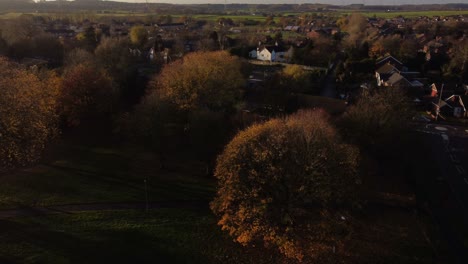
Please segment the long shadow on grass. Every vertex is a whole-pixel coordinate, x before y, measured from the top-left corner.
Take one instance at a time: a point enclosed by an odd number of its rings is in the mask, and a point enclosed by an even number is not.
[[[72,227],[67,226],[65,230],[55,230],[44,224],[34,221],[29,224],[11,221],[0,221],[1,238],[0,247],[0,257],[1,263],[23,263],[27,262],[40,263],[127,263],[207,263],[203,256],[185,252],[181,256],[180,251],[180,246],[162,238],[149,235],[139,230],[133,229],[101,229],[97,230],[92,227],[88,230],[74,232]]]

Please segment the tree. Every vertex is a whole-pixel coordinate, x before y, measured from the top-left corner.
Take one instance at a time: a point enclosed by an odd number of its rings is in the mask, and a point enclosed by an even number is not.
[[[392,36],[383,37],[379,38],[371,47],[369,52],[369,56],[378,58],[382,57],[386,54],[391,54],[399,57],[400,53],[399,52],[402,44],[402,40],[400,36],[401,35],[390,35]]]
[[[130,29],[130,37],[131,43],[137,46],[137,47],[141,47],[145,44],[148,39],[148,33],[147,29],[143,26],[135,26]]]
[[[461,83],[466,83],[468,80],[468,40],[463,40],[461,41],[457,41],[452,49],[450,62],[445,65],[444,69],[444,73],[445,77],[449,79],[453,79]]]
[[[95,64],[95,60],[93,54],[89,52],[86,50],[79,48],[78,48],[71,50],[65,57],[64,62],[65,66],[69,68],[80,64]]]
[[[216,196],[210,207],[219,218],[218,224],[239,242],[244,245],[261,243],[278,248],[286,256],[300,260],[314,259],[318,261],[329,260],[332,250],[347,233],[346,222],[338,220],[345,213],[343,209],[356,203],[356,189],[360,181],[356,172],[358,164],[358,152],[356,148],[342,143],[333,127],[329,123],[324,112],[308,110],[283,119],[274,119],[265,123],[254,125],[238,134],[226,147],[224,151],[218,158],[215,175],[219,182]],[[327,253],[325,259],[320,258]]]
[[[55,63],[61,63],[63,60],[64,47],[57,38],[52,35],[46,34],[42,34],[34,38],[34,45],[33,56],[38,56],[49,59]]]
[[[0,58],[0,89],[3,93],[0,97],[0,170],[3,169],[16,166],[24,166],[36,161],[40,158],[41,154],[47,143],[57,133],[57,116],[56,112],[57,100],[60,84],[60,80],[56,75],[51,72],[45,72],[41,75],[36,75],[11,62],[4,58]]]
[[[312,75],[311,72],[305,70],[302,66],[298,65],[288,65],[281,71],[280,83],[287,89],[291,92],[310,92],[311,88]]]
[[[1,36],[2,36],[1,31],[0,32],[0,56],[5,55],[7,53],[8,47],[8,46],[6,42]]]
[[[97,38],[95,30],[92,26],[90,26],[86,28],[84,32],[79,33],[76,37],[77,39],[85,49],[89,51],[93,51],[95,48],[97,44]]]
[[[412,115],[409,104],[409,99],[402,90],[396,87],[384,87],[380,90],[376,90],[371,92],[363,92],[355,105],[351,106],[342,118],[341,125],[343,129],[343,133],[351,142],[359,145],[364,149],[382,154],[384,152],[389,153],[393,148],[397,147],[399,142],[404,138],[404,131],[408,128],[410,119]]]
[[[159,76],[155,77],[150,84],[150,88],[156,89],[164,99],[168,100],[183,110],[191,110],[205,108],[215,111],[228,111],[232,109],[240,98],[241,93],[241,89],[244,85],[245,81],[241,71],[241,62],[237,57],[231,56],[226,52],[222,51],[215,52],[202,52],[192,53],[184,57],[184,59],[165,66]]]
[[[88,64],[79,64],[66,69],[63,79],[63,85],[60,97],[60,107],[61,113],[66,122],[70,126],[78,126],[82,120],[97,117],[101,117],[112,112],[114,105],[119,94],[114,87],[112,80],[106,71],[94,65]]]
[[[128,86],[130,77],[132,73],[134,73],[135,69],[131,67],[132,59],[133,59],[129,51],[130,45],[128,39],[108,38],[103,38],[100,43],[95,50],[95,54],[97,61],[110,75],[114,77],[115,81],[119,83],[122,88]]]

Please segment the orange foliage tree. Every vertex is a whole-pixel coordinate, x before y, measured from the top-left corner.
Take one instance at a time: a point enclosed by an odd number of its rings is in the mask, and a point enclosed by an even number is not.
[[[113,84],[112,80],[106,71],[91,64],[78,64],[66,69],[63,79],[63,85],[60,97],[60,111],[69,126],[77,126],[85,119],[96,117],[111,113],[118,97],[118,93]]]
[[[348,208],[357,201],[356,190],[360,182],[357,172],[359,154],[357,148],[341,142],[335,130],[329,123],[325,114],[318,111],[303,111],[284,119],[274,119],[265,123],[255,125],[239,133],[227,146],[224,151],[218,158],[215,174],[219,184],[216,198],[211,204],[211,208],[220,219],[218,224],[239,242],[244,245],[260,243],[277,248],[288,257],[302,261],[327,259],[333,250],[348,233],[348,223],[341,218],[347,215],[343,208]]]
[[[229,55],[230,54],[221,50],[216,52],[200,52],[188,54],[184,59],[171,64],[165,67],[159,76],[150,84],[150,88],[155,87],[160,93],[162,98],[170,101],[183,110],[193,110],[199,108],[206,108],[214,111],[225,110],[233,107],[240,97],[241,93],[241,89],[245,84],[245,80],[242,75],[241,70],[241,63],[239,58]]]
[[[57,133],[57,119],[56,108],[60,85],[60,80],[54,73],[46,71],[39,74],[25,69],[16,64],[11,62],[4,58],[0,58],[0,89],[1,93],[0,100],[0,169],[27,165],[38,160],[47,142]]]

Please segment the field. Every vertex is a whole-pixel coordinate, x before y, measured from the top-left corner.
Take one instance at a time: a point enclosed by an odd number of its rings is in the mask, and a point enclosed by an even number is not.
[[[153,210],[148,213],[134,210],[122,211],[90,212],[77,213],[70,215],[57,215],[35,218],[25,218],[10,220],[0,220],[0,263],[7,263],[275,263],[275,254],[257,253],[244,249],[239,245],[235,243],[217,228],[215,221],[206,208],[201,210],[163,209]]]
[[[315,13],[316,14],[322,14],[327,16],[338,17],[351,14],[352,13],[360,13],[368,17],[376,17],[389,19],[401,16],[408,18],[414,18],[422,16],[432,17],[435,16],[443,16],[468,15],[468,10],[462,10],[454,11],[456,10],[426,11],[387,11],[389,12],[381,11],[376,12],[374,11],[365,11],[358,10],[354,11],[338,11]],[[150,13],[140,13],[124,11],[120,12],[111,11],[113,12],[108,12],[100,13],[95,12],[57,13],[25,13],[30,15],[41,16],[61,17],[65,16],[89,18],[110,17],[123,17],[144,18],[157,16],[160,14]],[[264,22],[266,20],[266,16],[260,15],[247,15],[215,14],[188,14],[187,16],[191,17],[197,20],[216,21],[220,18],[229,18],[236,22],[239,22],[249,20],[260,22]],[[18,17],[24,13],[16,13],[0,13],[0,19],[9,19]],[[174,21],[176,21],[181,17],[186,15],[178,14],[168,14],[172,16]],[[303,13],[294,13],[289,12],[281,14],[284,16],[293,16],[300,15]],[[279,22],[279,17],[275,16],[274,21]],[[315,12],[310,12],[311,14]]]
[[[388,19],[397,17],[401,16],[407,18],[415,18],[423,16],[431,17],[438,16],[443,16],[441,17],[447,16],[464,15],[468,15],[468,10],[452,11],[446,11],[440,10],[442,11],[396,11],[382,12],[378,12],[368,11],[362,12],[362,14],[368,17],[373,17],[375,16],[379,18],[384,18]],[[347,13],[341,13],[344,14],[349,14]]]
[[[205,207],[198,209],[187,209],[183,208],[150,210],[147,214],[142,210],[79,212],[38,217],[31,217],[0,220],[0,263],[7,263],[222,263],[292,263],[271,250],[240,246],[217,226],[215,217]],[[400,209],[380,209],[360,217],[356,235],[342,247],[347,252],[339,252],[340,258],[349,260],[353,263],[434,263],[448,261],[443,256],[438,243],[434,244],[433,231],[425,222],[417,219],[413,213]]]
[[[130,145],[111,146],[107,144],[98,144],[80,141],[67,140],[56,142],[56,146],[52,148],[49,159],[36,166],[0,176],[0,208],[8,208],[38,206],[45,206],[61,204],[103,202],[145,202],[145,187],[144,180],[147,179],[149,199],[153,201],[182,200],[210,200],[214,192],[215,184],[212,179],[207,179],[203,174],[203,165],[195,162],[189,163],[179,163],[174,160],[167,170],[160,170],[159,158],[147,150]]]

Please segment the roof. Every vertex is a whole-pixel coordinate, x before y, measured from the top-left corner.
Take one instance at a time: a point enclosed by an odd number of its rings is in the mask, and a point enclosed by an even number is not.
[[[278,46],[272,45],[274,46],[264,46],[258,50],[260,51],[264,51],[262,50],[267,49],[271,54],[273,51],[278,52],[285,52],[289,50],[286,47],[282,46]]]
[[[421,82],[417,80],[413,80],[411,83],[412,86],[415,87],[422,87],[424,86],[422,82],[421,84]]]
[[[375,71],[379,73],[380,74],[390,74],[394,72],[398,72],[398,69],[392,65],[388,63],[386,63]]]
[[[447,106],[452,107],[445,102],[446,101],[440,100],[440,102],[436,103],[433,102],[432,104],[436,105],[434,106],[439,106],[439,108],[441,108],[445,106]]]
[[[384,63],[387,63],[391,61],[398,64],[398,66],[402,66],[404,64],[392,56],[390,55],[389,55],[381,59],[379,59],[376,63],[376,65],[380,65]]]
[[[453,108],[456,107],[462,107],[466,112],[466,109],[463,101],[461,96],[459,95],[452,95],[444,100],[449,106]]]
[[[399,84],[402,81],[406,82],[407,85],[412,85],[412,83],[408,81],[405,77],[398,73],[393,73],[388,79],[385,83],[390,86],[394,86]]]

